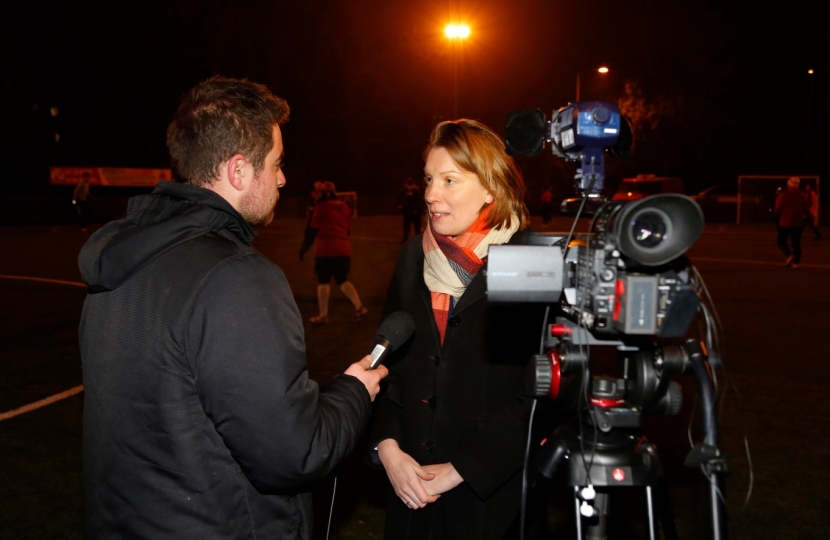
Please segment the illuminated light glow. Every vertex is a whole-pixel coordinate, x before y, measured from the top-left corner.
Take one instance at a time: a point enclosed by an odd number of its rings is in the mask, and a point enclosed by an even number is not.
[[[603,67],[599,67],[597,71],[600,73],[604,74],[609,72],[609,68],[602,66]]]
[[[445,34],[447,38],[454,39],[464,39],[470,36],[470,30],[469,26],[465,25],[447,25],[445,28]]]
[[[619,482],[623,481],[625,478],[625,472],[621,469],[617,468],[612,471],[612,475],[614,479],[615,480]]]
[[[808,72],[808,74],[812,75],[813,73],[814,75],[814,71],[813,69],[809,69]]]

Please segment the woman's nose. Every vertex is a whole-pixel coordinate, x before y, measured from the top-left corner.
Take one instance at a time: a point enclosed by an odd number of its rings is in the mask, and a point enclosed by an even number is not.
[[[437,191],[434,187],[434,182],[426,186],[424,194],[424,198],[426,202],[435,202],[437,199]]]

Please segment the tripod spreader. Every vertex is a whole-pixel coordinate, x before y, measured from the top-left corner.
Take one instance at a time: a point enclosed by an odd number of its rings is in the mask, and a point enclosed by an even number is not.
[[[657,540],[658,518],[663,527],[664,537],[670,540],[677,540],[677,532],[668,502],[660,465],[655,447],[642,436],[638,437],[617,429],[605,432],[590,424],[580,426],[571,424],[549,439],[542,447],[537,455],[537,473],[551,480],[561,465],[566,461],[566,483],[574,488],[574,506],[578,538],[606,538],[611,488],[629,486],[644,487],[647,502],[649,539]]]

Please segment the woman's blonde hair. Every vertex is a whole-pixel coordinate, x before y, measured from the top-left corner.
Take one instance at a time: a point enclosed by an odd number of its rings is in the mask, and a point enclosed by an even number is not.
[[[510,227],[514,215],[519,219],[519,229],[524,229],[528,218],[528,212],[524,203],[525,187],[522,177],[512,157],[507,155],[503,141],[488,127],[474,120],[462,119],[453,121],[445,121],[438,124],[432,132],[429,143],[423,155],[425,161],[432,148],[445,148],[457,165],[467,172],[476,174],[484,186],[493,196],[492,208],[489,213],[487,227],[499,229],[504,226]]]

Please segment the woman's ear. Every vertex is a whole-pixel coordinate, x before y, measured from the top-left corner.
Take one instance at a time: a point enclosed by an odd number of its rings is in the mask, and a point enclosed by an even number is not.
[[[491,191],[487,191],[485,198],[485,203],[488,205],[492,204],[494,200],[494,196],[489,192]]]

